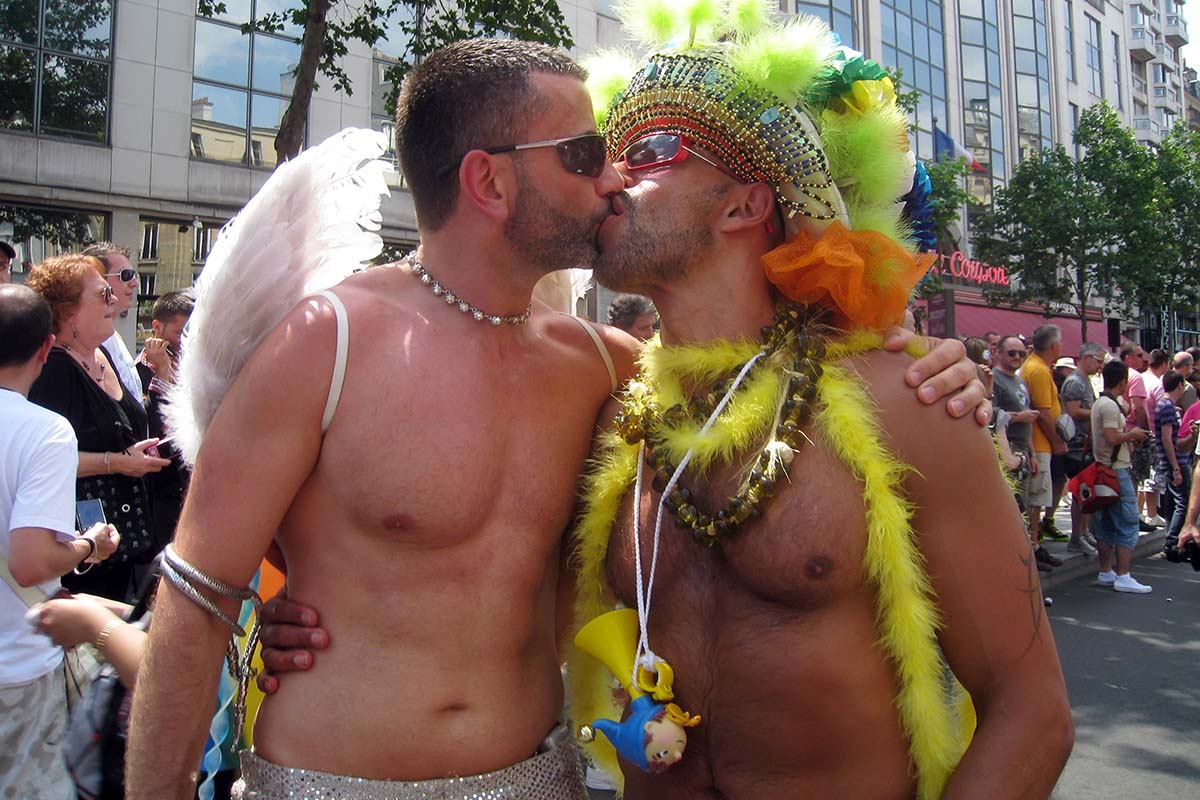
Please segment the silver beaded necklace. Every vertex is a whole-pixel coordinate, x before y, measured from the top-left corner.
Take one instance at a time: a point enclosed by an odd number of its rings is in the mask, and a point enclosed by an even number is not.
[[[450,290],[446,288],[426,271],[414,252],[406,258],[410,270],[424,285],[428,286],[435,296],[441,297],[447,305],[455,307],[461,312],[470,316],[476,321],[485,322],[497,327],[504,323],[515,325],[524,324],[529,319],[532,307],[532,303],[519,315],[500,316],[488,314],[460,297]]]

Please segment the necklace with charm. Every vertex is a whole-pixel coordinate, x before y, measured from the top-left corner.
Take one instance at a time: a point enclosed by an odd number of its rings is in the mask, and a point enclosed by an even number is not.
[[[64,343],[61,346],[84,370],[96,383],[103,384],[105,375],[106,365],[102,360],[96,360],[92,362],[85,361],[81,355],[68,345]],[[94,375],[94,371],[99,373]]]
[[[489,314],[465,300],[433,278],[424,267],[414,251],[406,257],[409,269],[419,280],[448,305],[479,322],[498,327],[503,324],[518,325],[524,324],[529,319],[532,307],[531,302],[520,315],[497,315]]]

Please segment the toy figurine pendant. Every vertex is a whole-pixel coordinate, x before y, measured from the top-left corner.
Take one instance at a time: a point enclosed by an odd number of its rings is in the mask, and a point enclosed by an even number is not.
[[[576,646],[601,662],[620,680],[632,700],[627,718],[620,722],[608,719],[600,719],[581,729],[581,736],[587,741],[592,741],[595,729],[604,734],[622,757],[645,771],[656,773],[663,772],[682,758],[687,742],[686,728],[697,726],[701,717],[690,715],[673,702],[673,671],[666,661],[657,660],[653,671],[638,665],[635,679],[634,670],[638,637],[638,618],[635,609],[620,609],[600,615],[580,629],[575,638]]]

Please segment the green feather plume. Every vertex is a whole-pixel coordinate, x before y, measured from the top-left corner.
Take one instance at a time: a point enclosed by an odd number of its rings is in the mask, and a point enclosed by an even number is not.
[[[911,182],[912,167],[907,158],[907,141],[903,136],[907,120],[900,108],[893,106],[872,109],[860,117],[855,114],[824,113],[820,119],[821,137],[834,179],[838,184],[852,190],[865,202],[891,204],[904,194],[906,182]]]
[[[769,24],[773,15],[778,9],[778,3],[767,0],[729,0],[724,19],[717,29],[717,35],[735,34],[739,39],[744,39],[758,32]]]
[[[586,87],[591,97],[597,125],[602,128],[607,118],[608,112],[616,96],[627,88],[631,77],[637,69],[637,63],[628,52],[616,49],[608,49],[595,52],[581,63],[588,72]]]
[[[768,28],[748,38],[743,45],[732,49],[729,58],[731,65],[754,83],[767,89],[789,104],[796,105],[816,79],[826,70],[835,48],[834,40],[827,25],[815,17],[803,17],[782,26]]]
[[[668,43],[681,31],[685,24],[679,3],[672,0],[622,0],[614,7],[618,18],[633,38],[649,49],[655,50]]]
[[[890,206],[874,204],[864,204],[857,202],[852,192],[847,192],[844,196],[850,220],[850,228],[855,231],[864,230],[876,231],[898,242],[911,252],[914,250],[910,241],[911,229],[900,220],[895,205]]]
[[[715,40],[714,31],[723,21],[725,6],[724,0],[687,0],[679,3],[679,13],[686,22],[688,29],[688,48],[698,44],[710,44]]]

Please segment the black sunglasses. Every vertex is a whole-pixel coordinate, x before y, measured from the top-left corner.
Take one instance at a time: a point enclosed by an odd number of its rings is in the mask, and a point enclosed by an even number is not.
[[[520,144],[515,144],[481,149],[489,155],[553,146],[556,150],[563,168],[568,172],[594,178],[598,177],[602,174],[606,161],[606,149],[603,137],[596,132],[570,137]],[[459,160],[440,169],[437,176],[442,177],[459,168],[463,159]]]
[[[122,268],[119,272],[113,273],[106,273],[106,277],[119,277],[120,281],[126,283],[132,281],[137,274],[136,270],[132,268]]]
[[[1025,350],[1008,350],[1006,354],[1010,357],[1015,357],[1019,355],[1023,356],[1027,354]]]

